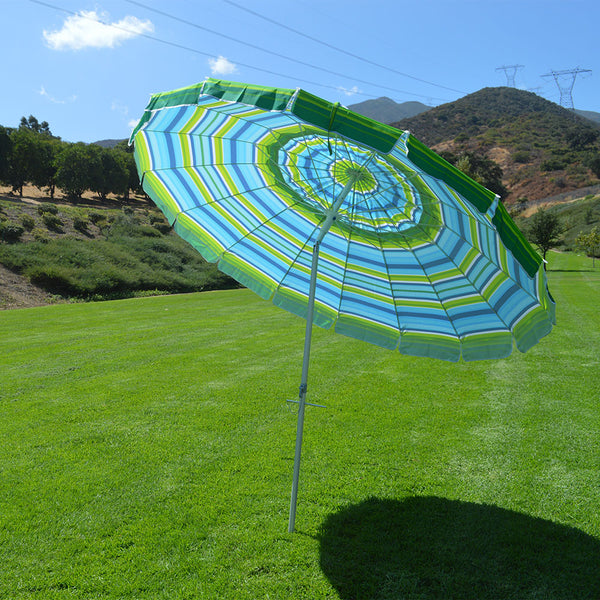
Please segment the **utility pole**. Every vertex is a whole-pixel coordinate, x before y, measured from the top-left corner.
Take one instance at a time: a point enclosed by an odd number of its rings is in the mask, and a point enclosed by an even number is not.
[[[552,77],[554,80],[560,92],[560,105],[568,109],[574,110],[574,106],[572,92],[577,75],[584,73],[591,73],[591,69],[581,69],[579,66],[574,69],[570,69],[559,71],[552,70],[541,77]]]
[[[496,71],[504,71],[507,79],[507,86],[512,88],[516,87],[515,82],[516,73],[520,69],[525,67],[522,65],[511,65],[507,66],[505,65],[500,67],[496,68]]]

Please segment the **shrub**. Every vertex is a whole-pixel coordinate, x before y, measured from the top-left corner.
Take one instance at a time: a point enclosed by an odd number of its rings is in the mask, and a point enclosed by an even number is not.
[[[530,162],[531,158],[531,156],[529,152],[525,151],[518,151],[514,153],[512,157],[514,162],[523,164],[526,163]]]
[[[74,217],[73,221],[73,225],[74,229],[83,233],[87,233],[87,228],[88,224],[87,220],[81,217]]]
[[[544,161],[540,164],[540,171],[555,171],[564,169],[566,165],[562,160],[558,159],[551,158]]]
[[[45,203],[38,205],[37,210],[40,215],[49,214],[55,215],[58,213],[58,209],[56,205],[49,203]]]
[[[40,228],[34,228],[31,233],[36,241],[43,243],[47,243],[50,239],[48,236],[46,231]]]
[[[12,243],[19,241],[20,237],[24,233],[24,229],[22,226],[6,221],[0,221],[0,239],[5,242]]]
[[[169,233],[171,229],[171,226],[166,222],[160,222],[153,224],[153,228],[157,230],[161,234],[165,235]]]
[[[63,223],[61,219],[54,214],[43,214],[42,220],[46,226],[49,230],[57,232],[61,232]]]
[[[34,229],[35,225],[35,220],[28,214],[23,214],[21,217],[21,223],[25,230],[30,231],[30,232]]]
[[[105,214],[98,212],[90,212],[89,217],[90,221],[94,224],[96,224],[100,221],[106,221],[106,218]]]

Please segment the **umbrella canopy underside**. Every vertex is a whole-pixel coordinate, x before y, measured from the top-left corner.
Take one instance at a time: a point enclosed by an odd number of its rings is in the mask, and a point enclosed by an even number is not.
[[[355,183],[339,207],[331,228],[321,243],[315,298],[314,321],[319,326],[407,354],[456,361],[506,357],[515,345],[523,353],[549,333],[556,318],[541,259],[517,229],[498,197],[454,168],[409,134],[359,115],[300,90],[275,89],[210,79],[198,85],[153,96],[132,137],[143,188],[164,213],[178,234],[191,243],[208,261],[217,262],[220,269],[263,297],[296,314],[306,317],[313,244],[335,201],[351,178]]]

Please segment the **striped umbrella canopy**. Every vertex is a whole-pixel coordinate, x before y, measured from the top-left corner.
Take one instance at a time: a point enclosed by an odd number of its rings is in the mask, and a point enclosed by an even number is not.
[[[401,353],[451,361],[506,358],[515,346],[523,353],[551,331],[556,315],[541,260],[512,221],[498,197],[456,169],[408,133],[377,122],[301,90],[279,89],[208,78],[197,85],[153,95],[131,138],[143,188],[164,213],[176,231],[219,269],[280,307],[308,319],[301,386],[295,473],[289,529],[293,530],[312,323]]]

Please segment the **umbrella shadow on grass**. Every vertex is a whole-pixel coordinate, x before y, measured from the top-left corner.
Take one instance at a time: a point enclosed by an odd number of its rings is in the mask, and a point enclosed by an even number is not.
[[[482,505],[433,497],[415,497],[402,500],[370,499],[329,516],[323,524],[319,535],[321,568],[343,600],[410,599],[480,600],[537,599],[568,600],[600,597],[600,540],[573,528],[490,505]]]

